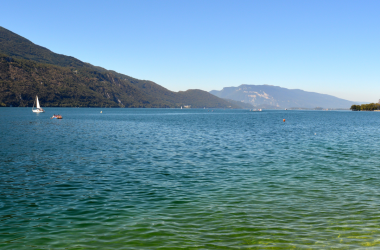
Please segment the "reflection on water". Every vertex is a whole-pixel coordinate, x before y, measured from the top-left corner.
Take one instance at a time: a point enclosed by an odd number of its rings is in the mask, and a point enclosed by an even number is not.
[[[218,110],[132,109],[103,109],[102,115],[99,109],[47,109],[45,114],[35,114],[25,108],[0,108],[0,248],[5,249],[89,249],[93,248],[114,249],[276,249],[302,248],[311,249],[331,248],[348,249],[380,245],[380,157],[378,153],[380,138],[379,132],[380,114],[372,112],[273,111],[249,112],[242,110]],[[53,113],[62,113],[63,120],[49,119]]]

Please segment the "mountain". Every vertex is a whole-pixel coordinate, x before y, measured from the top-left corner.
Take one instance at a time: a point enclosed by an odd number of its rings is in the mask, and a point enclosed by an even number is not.
[[[192,90],[173,92],[151,81],[141,80],[83,62],[73,57],[57,54],[26,39],[0,26],[0,106],[32,106],[35,97],[37,94],[43,107],[51,106],[60,107],[125,107],[172,108],[189,105],[193,108],[240,108],[240,106],[217,97],[205,91],[199,90]]]
[[[237,101],[230,99],[222,98],[225,100],[238,106],[242,108],[243,109],[251,109],[256,107],[252,105],[252,104],[244,102],[238,101]]]
[[[221,91],[213,90],[209,92],[217,97],[249,103],[258,108],[278,109],[289,108],[338,108],[349,109],[354,102],[342,99],[329,95],[312,92],[309,92],[297,89],[288,89],[276,86],[266,85],[241,85],[238,87],[229,87],[223,88]]]

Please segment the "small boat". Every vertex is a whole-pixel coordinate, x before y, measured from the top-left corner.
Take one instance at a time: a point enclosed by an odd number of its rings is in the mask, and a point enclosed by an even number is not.
[[[50,118],[53,119],[62,119],[62,116],[60,115],[54,115]]]
[[[36,99],[33,105],[32,111],[36,113],[40,113],[45,112],[40,106],[38,98],[38,96],[36,96]],[[36,102],[36,109],[34,109],[34,105]]]
[[[261,112],[263,110],[261,109],[253,109],[249,111],[253,112]]]

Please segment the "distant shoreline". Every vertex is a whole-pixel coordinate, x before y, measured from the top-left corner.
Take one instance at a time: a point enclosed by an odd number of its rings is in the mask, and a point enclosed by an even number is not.
[[[380,111],[380,104],[378,103],[369,103],[371,104],[354,105],[351,106],[350,110],[355,111]]]

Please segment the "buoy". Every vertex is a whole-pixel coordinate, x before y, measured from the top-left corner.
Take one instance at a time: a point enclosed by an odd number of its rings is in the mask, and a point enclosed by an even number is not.
[[[99,112],[102,113],[102,111]]]
[[[283,122],[285,122],[285,119],[283,119]]]

